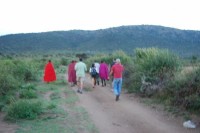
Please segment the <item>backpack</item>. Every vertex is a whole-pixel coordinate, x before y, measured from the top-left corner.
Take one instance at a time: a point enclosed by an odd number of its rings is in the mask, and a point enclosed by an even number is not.
[[[91,69],[91,73],[90,73],[92,77],[96,76],[97,74],[96,70],[93,66]]]

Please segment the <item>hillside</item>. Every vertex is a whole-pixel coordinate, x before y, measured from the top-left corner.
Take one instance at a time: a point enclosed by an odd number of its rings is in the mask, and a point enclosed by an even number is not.
[[[185,30],[181,30],[167,27],[147,25],[140,25],[136,26],[123,26],[97,30],[91,31],[77,30],[63,31],[59,31],[36,33],[19,34],[15,34],[0,36],[0,53],[5,53],[9,52],[13,53],[24,52],[46,52],[54,50],[79,51],[89,51],[110,52],[121,49],[128,52],[133,52],[133,49],[138,47],[142,48],[143,47],[150,47],[167,48],[172,51],[182,56],[200,55],[199,50],[200,52],[200,31]]]

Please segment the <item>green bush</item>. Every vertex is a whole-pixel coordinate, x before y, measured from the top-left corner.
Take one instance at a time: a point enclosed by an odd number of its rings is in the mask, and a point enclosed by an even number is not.
[[[124,76],[124,78],[129,81],[124,83],[128,86],[127,87],[129,92],[141,92],[141,90],[145,90],[141,93],[147,93],[147,92],[152,95],[156,93],[158,88],[161,89],[170,80],[171,80],[174,75],[174,74],[178,69],[180,65],[178,57],[172,53],[171,54],[168,50],[164,50],[156,48],[139,48],[135,50],[135,56],[133,59],[133,63],[130,62],[130,61],[126,64],[125,69],[126,73],[129,73]],[[148,86],[145,85],[149,84],[148,85]],[[146,88],[141,88],[144,87]]]
[[[57,107],[58,106],[54,103],[52,103],[48,105],[47,108],[48,109],[53,109]]]
[[[174,75],[172,74],[179,68],[180,64],[180,62],[178,56],[175,55],[167,50],[157,49],[159,48],[155,48],[139,49],[139,48],[135,50],[136,57],[135,62],[138,66],[138,68],[146,77],[157,79],[157,78],[162,81],[165,78],[167,78]]]
[[[60,64],[63,65],[67,66],[70,62],[69,60],[65,58],[61,58]]]
[[[16,96],[13,94],[6,94],[3,98],[3,102],[4,100],[5,104],[10,104],[16,101],[17,100],[17,96]]]
[[[11,90],[13,90],[17,88],[19,88],[19,86],[25,82],[35,80],[37,75],[38,67],[30,60],[22,60],[24,61],[16,60],[11,60],[5,59],[7,60],[0,60],[0,95],[4,95]]]
[[[22,98],[28,99],[37,98],[37,95],[35,85],[31,84],[24,84],[26,85],[22,85],[20,90],[19,91],[19,97]]]
[[[170,104],[173,105],[180,106],[185,109],[191,111],[200,111],[200,91],[200,67],[196,68],[194,68],[188,72],[189,71],[185,72],[184,69],[181,73],[177,73],[177,74],[174,78],[166,87],[165,92],[165,96],[166,96],[171,99]],[[189,68],[184,68],[187,69]]]
[[[19,97],[22,98],[28,99],[37,98],[37,94],[35,90],[28,89],[26,90],[27,89],[22,89],[19,94]]]
[[[0,113],[5,105],[3,102],[0,102]]]
[[[185,106],[186,109],[190,111],[194,111],[198,113],[200,110],[200,95],[198,94],[193,94],[185,98],[185,100],[186,102],[184,103],[187,103]]]
[[[19,86],[21,82],[22,81],[18,81],[13,75],[14,75],[15,64],[11,61],[13,60],[0,60],[0,96],[3,95],[4,95],[11,90],[13,90],[19,87]]]
[[[123,74],[123,85],[126,90],[130,93],[134,92],[135,93],[139,92],[140,91],[141,81],[140,76],[141,78],[141,73],[138,71],[137,70],[135,64],[134,65],[133,61],[131,61],[127,64],[126,64],[124,73]]]
[[[1,73],[0,76],[0,97],[2,95],[6,95],[6,93],[19,87],[20,85],[20,84],[12,75],[8,73],[9,74]]]
[[[32,90],[36,90],[35,85],[33,84],[25,84],[21,86],[21,89]]]
[[[37,80],[36,79],[37,71],[38,69],[35,64],[31,61],[25,61],[27,60],[21,61],[18,60],[14,61],[14,62],[16,66],[14,70],[14,76],[20,80],[27,81]]]
[[[8,108],[6,118],[11,120],[22,119],[33,119],[37,118],[37,117],[42,111],[42,103],[40,101],[34,100],[19,100],[11,104]]]

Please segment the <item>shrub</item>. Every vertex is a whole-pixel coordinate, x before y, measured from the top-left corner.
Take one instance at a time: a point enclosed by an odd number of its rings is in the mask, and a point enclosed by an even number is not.
[[[0,97],[2,95],[6,95],[6,93],[19,87],[20,84],[11,74],[7,73],[8,74],[4,73],[1,73],[0,76]]]
[[[185,109],[187,110],[194,111],[200,111],[200,103],[199,105],[200,97],[199,99],[200,95],[200,67],[196,68],[193,68],[193,70],[189,72],[185,72],[185,71],[178,74],[177,74],[173,80],[172,79],[170,83],[167,87],[166,85],[165,94],[168,98],[173,98],[170,102],[170,104],[180,106]]]
[[[136,56],[135,63],[137,63],[138,67],[139,68],[141,72],[143,72],[145,76],[150,77],[158,78],[161,80],[162,80],[167,76],[172,76],[174,72],[175,71],[179,68],[179,64],[180,65],[178,56],[177,56],[172,53],[171,53],[167,50],[163,50],[155,48],[149,48],[147,49],[137,49],[135,50]]]
[[[4,100],[5,104],[10,104],[16,101],[17,99],[17,97],[12,94],[7,94],[3,97],[3,102]]]
[[[14,61],[14,62],[16,66],[14,70],[14,76],[20,80],[27,81],[29,81],[36,80],[37,70],[38,70],[34,63],[31,61],[21,61],[18,60]]]
[[[19,81],[13,76],[14,74],[15,64],[11,61],[13,60],[0,60],[0,96],[3,95],[4,95],[11,90],[13,90],[19,87],[20,83],[20,81]]]
[[[2,108],[6,105],[2,102],[0,102],[0,113],[2,110]]]
[[[143,49],[139,48],[135,50],[135,56],[134,60],[135,66],[135,80],[138,81],[134,83],[133,81],[134,86],[138,86],[141,85],[141,89],[143,94],[147,92],[152,95],[158,92],[157,90],[160,89],[160,90],[164,88],[165,84],[174,76],[174,74],[178,69],[180,65],[179,58],[175,55],[167,50],[164,50],[156,48],[149,48]],[[148,84],[148,86],[147,86],[143,84]],[[149,92],[152,90],[154,92]],[[140,85],[138,82],[139,82],[140,80]],[[146,87],[144,88],[142,88],[142,87]]]
[[[48,105],[47,108],[48,109],[53,109],[57,107],[58,106],[54,103],[52,103]]]
[[[185,106],[186,109],[190,111],[192,111],[199,112],[200,110],[200,98],[199,94],[193,94],[191,95],[190,95],[187,97],[185,99],[186,102],[184,103],[187,103]]]
[[[60,60],[61,65],[63,65],[67,66],[68,65],[70,61],[69,60],[65,58],[61,58],[61,62]]]
[[[21,89],[33,90],[37,90],[36,89],[34,84],[25,84],[21,86]]]
[[[42,111],[42,103],[38,101],[34,100],[19,100],[11,104],[8,108],[6,118],[11,120],[22,119],[35,119]]]
[[[141,78],[140,80],[141,74],[141,73],[137,71],[135,64],[134,65],[133,61],[131,61],[127,64],[126,64],[124,73],[123,74],[123,85],[128,92],[130,93],[135,92],[135,93],[139,92],[141,84]]]
[[[36,91],[32,90],[28,90],[30,89],[26,90],[24,89],[20,91],[19,96],[20,98],[24,98],[28,99],[37,98],[37,94]]]

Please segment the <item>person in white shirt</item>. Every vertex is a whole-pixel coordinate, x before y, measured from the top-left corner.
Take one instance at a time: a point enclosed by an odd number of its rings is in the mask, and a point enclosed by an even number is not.
[[[94,65],[96,69],[97,74],[96,79],[97,84],[99,85],[99,71],[100,65],[96,60],[94,64]]]

